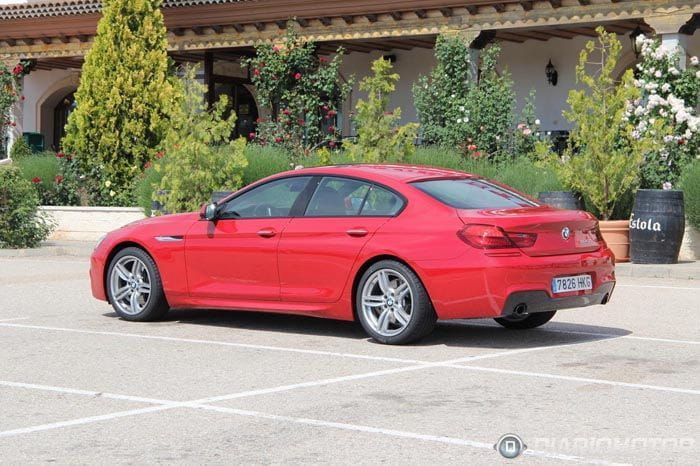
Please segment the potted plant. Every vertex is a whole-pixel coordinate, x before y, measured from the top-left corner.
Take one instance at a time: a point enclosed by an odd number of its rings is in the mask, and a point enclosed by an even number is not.
[[[677,263],[683,239],[685,226],[684,193],[676,188],[681,173],[696,156],[700,147],[700,118],[697,113],[700,89],[700,68],[697,57],[692,57],[686,70],[680,64],[686,61],[680,50],[662,47],[659,40],[638,36],[637,40],[641,48],[641,61],[637,66],[635,84],[640,91],[640,98],[628,106],[625,117],[634,124],[636,131],[655,141],[655,150],[647,152],[641,171],[641,189],[637,192],[630,222],[631,261],[638,263]]]
[[[567,99],[570,109],[564,112],[564,116],[574,124],[562,158],[556,158],[555,167],[562,181],[572,190],[581,193],[601,219],[600,226],[604,238],[613,251],[617,261],[627,261],[629,223],[627,219],[613,219],[616,204],[624,194],[637,186],[639,170],[645,153],[650,149],[651,141],[633,127],[624,117],[628,104],[639,98],[640,92],[634,85],[632,71],[628,70],[618,84],[613,74],[622,47],[616,36],[598,27],[598,39],[589,41],[581,52],[576,70],[576,79],[585,88],[571,90]]]

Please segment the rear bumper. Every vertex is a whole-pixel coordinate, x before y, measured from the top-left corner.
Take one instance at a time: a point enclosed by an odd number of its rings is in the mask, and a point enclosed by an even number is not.
[[[561,309],[576,308],[599,304],[606,304],[611,296],[616,282],[608,282],[603,284],[590,294],[562,297],[551,297],[546,291],[523,291],[512,293],[507,299],[501,311],[501,316],[508,316],[514,314],[514,310],[519,306],[525,305],[525,312],[530,313],[561,310]]]
[[[608,300],[615,285],[614,258],[610,249],[602,248],[594,252],[556,256],[532,257],[521,254],[497,257],[487,255],[477,250],[472,250],[457,258],[448,260],[420,261],[412,264],[425,285],[439,319],[460,319],[498,317],[511,313],[517,304],[526,303],[533,307],[527,312],[535,312],[587,306],[602,303],[608,294]],[[577,291],[554,295],[551,289],[552,280],[556,277],[572,276],[587,273],[592,277],[593,290]]]

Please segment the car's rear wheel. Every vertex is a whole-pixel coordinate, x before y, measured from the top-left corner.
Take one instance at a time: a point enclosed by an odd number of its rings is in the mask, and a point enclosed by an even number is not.
[[[356,294],[356,306],[358,317],[365,331],[374,339],[384,344],[403,344],[415,341],[429,334],[434,327],[437,318],[428,295],[420,280],[410,268],[399,262],[391,260],[383,260],[374,264],[367,269],[360,279]]]
[[[152,258],[142,249],[134,247],[128,247],[118,252],[111,261],[108,270],[106,286],[110,303],[121,318],[131,321],[149,321],[161,319],[167,312],[169,308],[162,287],[161,279],[156,265]]]
[[[545,324],[551,320],[557,312],[555,311],[549,311],[545,312],[540,312],[518,316],[518,315],[507,316],[493,319],[504,327],[511,329],[530,329],[538,327]]]

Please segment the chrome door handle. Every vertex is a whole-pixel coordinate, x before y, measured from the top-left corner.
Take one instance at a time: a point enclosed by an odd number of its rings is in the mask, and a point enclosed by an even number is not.
[[[367,229],[361,228],[354,228],[346,231],[346,232],[349,236],[356,237],[362,237],[366,236],[368,233]]]
[[[262,237],[267,238],[273,237],[276,235],[276,231],[274,229],[270,228],[265,228],[267,229],[262,229],[257,232],[258,235]]]

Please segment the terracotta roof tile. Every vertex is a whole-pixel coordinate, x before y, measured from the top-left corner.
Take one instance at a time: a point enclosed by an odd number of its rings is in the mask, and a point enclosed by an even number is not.
[[[0,21],[5,20],[19,19],[52,16],[58,16],[75,15],[97,13],[101,11],[102,4],[101,0],[39,0],[26,3],[4,4],[0,5]],[[196,5],[209,4],[218,4],[239,2],[249,0],[163,0],[163,8],[183,7]]]

